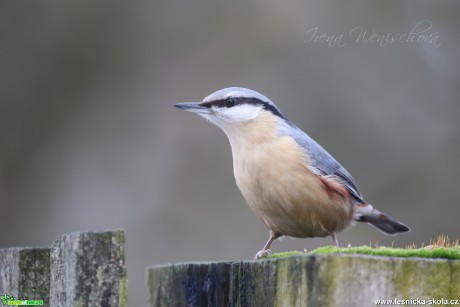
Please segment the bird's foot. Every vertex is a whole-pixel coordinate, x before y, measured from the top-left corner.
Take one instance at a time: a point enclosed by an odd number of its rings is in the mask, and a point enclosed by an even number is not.
[[[268,256],[272,254],[271,250],[269,249],[263,249],[265,250],[261,250],[255,255],[254,260],[257,260]]]

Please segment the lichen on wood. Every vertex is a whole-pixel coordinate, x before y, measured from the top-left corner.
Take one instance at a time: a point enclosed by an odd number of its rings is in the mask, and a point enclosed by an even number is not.
[[[158,266],[152,266],[147,269],[147,285],[149,293],[149,306],[282,306],[375,306],[374,300],[398,298],[402,299],[421,298],[429,299],[433,298],[456,299],[460,298],[460,260],[387,257],[359,255],[311,255],[301,254],[289,257],[251,261],[199,263],[187,263]]]

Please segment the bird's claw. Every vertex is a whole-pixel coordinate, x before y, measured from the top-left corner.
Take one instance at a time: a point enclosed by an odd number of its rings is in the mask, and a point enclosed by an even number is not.
[[[261,250],[255,255],[254,260],[257,260],[268,256],[272,254],[272,253],[270,249],[264,249],[266,250]]]

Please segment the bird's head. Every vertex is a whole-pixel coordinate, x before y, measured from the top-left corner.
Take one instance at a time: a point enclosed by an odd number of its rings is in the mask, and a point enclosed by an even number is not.
[[[226,132],[230,131],[236,127],[247,122],[257,120],[263,112],[272,116],[284,118],[281,113],[273,102],[265,96],[255,91],[249,89],[236,87],[229,87],[215,92],[204,98],[202,102],[184,103],[179,103],[175,105],[177,108],[191,112],[197,113],[219,127]]]

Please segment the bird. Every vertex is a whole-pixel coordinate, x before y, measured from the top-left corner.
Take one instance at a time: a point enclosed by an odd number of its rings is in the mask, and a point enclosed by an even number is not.
[[[225,134],[230,142],[233,161],[233,170],[236,184],[251,210],[259,217],[269,230],[269,239],[253,259],[259,259],[271,254],[270,247],[275,240],[281,237],[307,238],[331,236],[336,246],[339,247],[337,234],[357,222],[369,223],[388,236],[410,231],[409,227],[380,211],[364,200],[356,182],[349,172],[330,154],[319,144],[285,117],[274,103],[267,97],[253,90],[239,87],[229,87],[217,91],[207,96],[200,102],[186,102],[174,104],[177,108],[198,114],[220,128]]]

